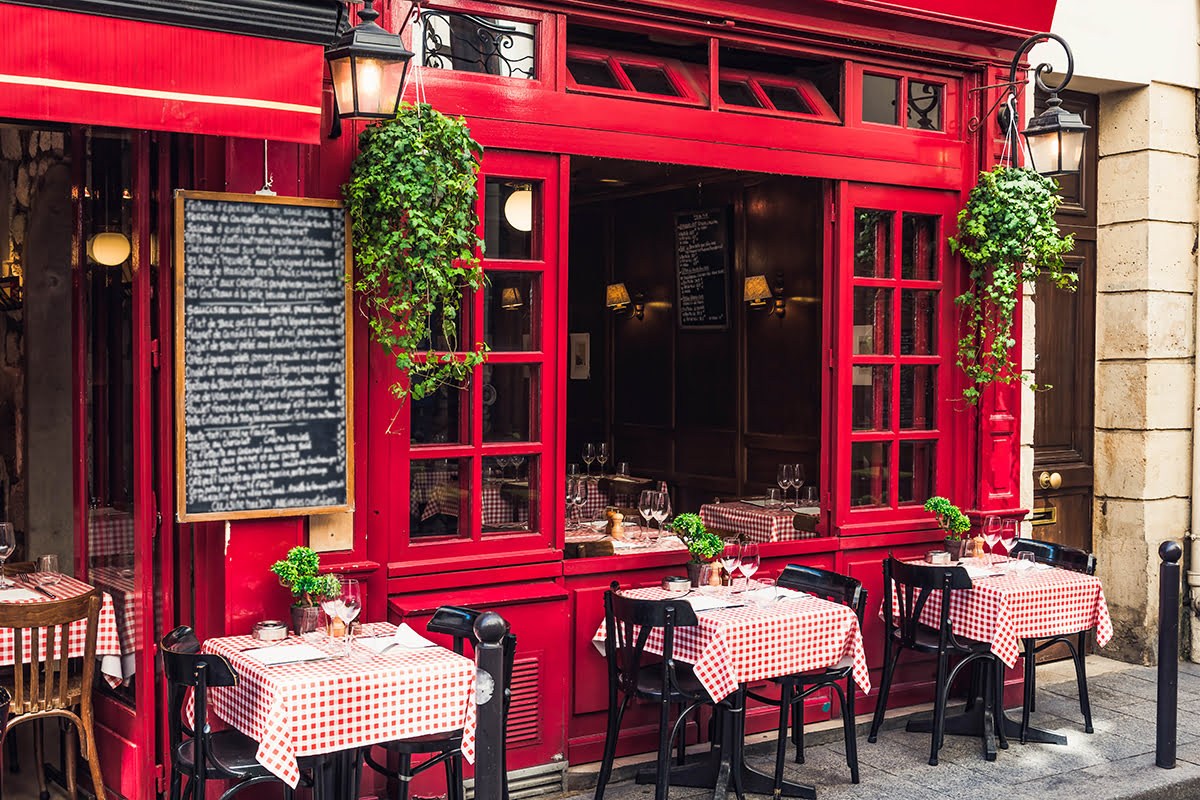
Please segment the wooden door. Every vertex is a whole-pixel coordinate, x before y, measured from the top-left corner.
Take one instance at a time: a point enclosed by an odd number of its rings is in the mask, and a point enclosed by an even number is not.
[[[1075,293],[1059,290],[1046,281],[1037,284],[1035,297],[1036,343],[1035,375],[1037,384],[1054,387],[1035,394],[1034,435],[1034,496],[1033,537],[1091,550],[1092,538],[1094,383],[1095,364],[1096,180],[1098,120],[1098,99],[1093,95],[1064,93],[1063,107],[1080,115],[1092,128],[1087,140],[1081,174],[1060,179],[1063,200],[1056,218],[1062,232],[1075,234],[1076,246],[1065,262],[1079,276]],[[1044,97],[1038,97],[1038,111],[1044,108]]]

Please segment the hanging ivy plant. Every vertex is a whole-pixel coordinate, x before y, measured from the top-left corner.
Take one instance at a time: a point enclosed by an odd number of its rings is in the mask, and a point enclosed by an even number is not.
[[[477,233],[477,177],[482,149],[472,138],[463,118],[447,117],[426,104],[402,104],[394,119],[365,127],[359,138],[359,152],[352,165],[350,181],[342,188],[351,217],[356,275],[354,283],[373,338],[392,356],[404,376],[390,388],[396,397],[422,399],[446,384],[462,384],[486,357],[487,348],[482,342],[460,352],[458,334],[465,290],[479,289],[484,281],[477,254],[483,245]]]
[[[979,182],[971,192],[966,207],[959,213],[957,236],[948,239],[951,250],[960,254],[970,267],[970,290],[956,298],[956,304],[963,310],[967,331],[958,344],[957,362],[971,381],[963,393],[966,401],[976,403],[989,383],[1033,382],[1031,377],[1021,371],[1011,352],[1016,343],[1012,328],[1023,284],[1045,276],[1058,287],[1074,291],[1077,275],[1064,270],[1063,255],[1074,247],[1073,235],[1061,236],[1053,216],[1060,202],[1057,183],[1028,169],[1002,166],[980,174]]]

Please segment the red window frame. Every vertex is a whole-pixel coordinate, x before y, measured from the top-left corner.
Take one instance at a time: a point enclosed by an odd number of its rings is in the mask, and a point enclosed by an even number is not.
[[[832,480],[835,518],[843,536],[892,530],[897,522],[932,522],[932,516],[925,512],[920,500],[899,504],[899,455],[901,442],[932,442],[936,448],[930,494],[948,494],[954,484],[951,473],[956,440],[954,415],[959,412],[949,398],[955,384],[951,371],[955,369],[956,325],[953,298],[959,292],[956,264],[946,243],[958,210],[957,193],[866,184],[843,183],[837,205],[836,249],[837,257],[834,335],[834,415]],[[867,277],[854,275],[856,212],[861,209],[891,212],[890,274],[884,277]],[[854,354],[854,289],[858,287],[891,289],[888,338],[891,344],[886,354]],[[875,506],[851,506],[852,445],[879,441],[888,448],[887,503]],[[934,355],[901,355],[901,290],[930,290],[939,293],[934,314]],[[887,396],[888,424],[884,429],[854,430],[853,383],[855,367],[890,366],[891,376]],[[905,213],[938,217],[940,221],[932,240],[935,244],[935,281],[901,278],[903,219]],[[935,427],[923,429],[900,429],[900,373],[904,365],[928,365],[936,370],[933,398]]]
[[[579,60],[606,65],[622,88],[601,87],[578,83],[571,73],[569,67],[564,67],[567,91],[653,101],[678,105],[703,106],[708,102],[691,79],[689,69],[675,60],[618,51],[612,51],[578,45],[567,46],[565,60]],[[664,95],[638,91],[624,70],[623,64],[662,70],[673,87],[679,92],[678,96]]]
[[[558,15],[538,12],[527,9],[468,0],[431,0],[422,6],[422,10],[458,14],[464,14],[525,24],[534,25],[534,41],[535,75],[531,79],[419,66],[414,56],[414,66],[426,70],[425,77],[432,73],[450,72],[455,78],[496,85],[497,87],[517,85],[552,90],[556,89]],[[413,38],[418,30],[415,18],[414,23],[401,33],[410,50],[417,51]],[[411,75],[408,80],[411,84],[417,78]]]
[[[722,68],[719,72],[719,82],[740,82],[746,84],[750,91],[764,107],[760,108],[727,103],[722,100],[718,94],[717,100],[718,108],[723,111],[758,114],[832,123],[840,123],[841,119],[821,93],[811,81],[801,78],[790,78],[744,71],[726,70]],[[762,87],[777,87],[795,90],[815,113],[806,113],[792,112],[776,108]]]
[[[959,138],[961,119],[961,83],[959,79],[943,74],[908,70],[862,62],[847,63],[846,124],[878,130],[890,130],[919,136]],[[896,124],[882,123],[864,120],[862,104],[863,77],[867,74],[896,79],[898,83],[897,108],[898,118]],[[940,86],[943,92],[942,103],[942,128],[937,130],[926,130],[908,126],[907,105],[909,81],[916,81]]]

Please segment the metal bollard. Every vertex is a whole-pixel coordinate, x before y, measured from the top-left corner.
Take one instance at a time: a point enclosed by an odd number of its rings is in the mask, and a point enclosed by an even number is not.
[[[485,612],[475,621],[474,631],[478,641],[475,651],[477,668],[476,687],[477,718],[474,796],[476,800],[504,800],[506,792],[504,725],[504,658],[503,641],[509,629],[508,623],[496,612]]]
[[[1159,546],[1159,555],[1162,561],[1160,569],[1159,625],[1156,732],[1156,766],[1172,770],[1176,765],[1178,691],[1178,669],[1179,649],[1178,645],[1181,572],[1179,562],[1183,552],[1180,543],[1173,541],[1166,541]]]

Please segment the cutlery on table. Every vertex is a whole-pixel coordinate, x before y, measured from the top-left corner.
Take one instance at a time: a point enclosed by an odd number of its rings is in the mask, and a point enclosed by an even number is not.
[[[343,659],[347,657],[343,655],[332,655],[323,657],[309,659],[303,658],[286,661],[264,664],[267,668],[279,666],[299,664],[318,663],[327,661]]]
[[[21,575],[17,576],[19,582],[31,589],[45,596],[50,599],[58,599],[56,595],[50,592],[38,584],[34,583],[27,576]]]

